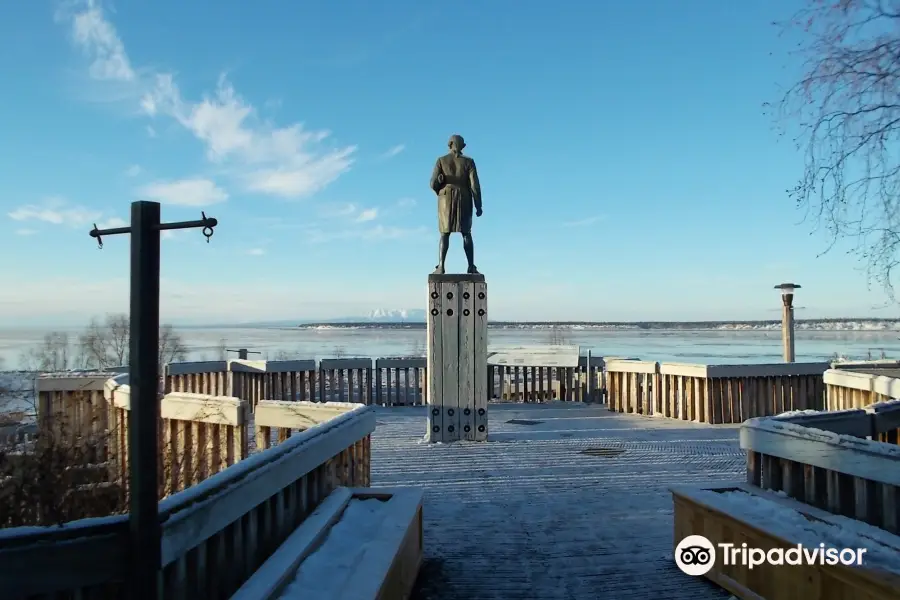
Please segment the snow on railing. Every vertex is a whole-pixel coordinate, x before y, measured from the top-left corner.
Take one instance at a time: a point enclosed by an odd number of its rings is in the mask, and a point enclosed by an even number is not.
[[[827,393],[827,409],[832,410],[838,410],[863,407],[876,403],[900,398],[900,379],[876,374],[879,369],[877,365],[868,367],[875,372],[860,372],[855,369],[846,371],[843,366],[825,372],[824,377]],[[864,368],[861,364],[857,368]]]
[[[375,430],[375,415],[370,407],[357,405],[292,436],[276,446],[249,457],[161,501],[163,597],[229,597],[331,491],[340,486],[355,487],[368,486],[370,474],[370,434]],[[21,527],[0,529],[0,597],[57,597],[58,593],[90,596],[119,597],[128,574],[126,564],[129,546],[127,514],[85,519],[50,527]],[[113,405],[125,402],[114,394],[128,386],[113,386]],[[172,394],[182,400],[194,400],[184,394]],[[185,405],[169,409],[184,412]]]
[[[798,411],[771,418],[748,419],[741,427],[741,446],[747,453],[747,480],[749,484],[782,493],[804,503],[880,527],[894,533],[900,533],[900,425],[900,400],[867,406],[863,409],[826,412]]]

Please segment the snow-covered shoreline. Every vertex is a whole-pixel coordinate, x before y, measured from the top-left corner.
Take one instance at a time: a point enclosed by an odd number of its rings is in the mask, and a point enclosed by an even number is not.
[[[645,331],[649,330],[662,332],[705,331],[780,331],[781,323],[778,319],[767,321],[719,321],[673,322],[654,321],[640,322],[532,322],[494,321],[489,324],[489,329],[520,330],[554,330]],[[900,319],[813,319],[795,321],[795,330],[800,331],[837,332],[900,332]],[[396,321],[378,321],[311,323],[297,325],[299,329],[320,330],[377,329],[425,329],[425,321],[398,320]]]

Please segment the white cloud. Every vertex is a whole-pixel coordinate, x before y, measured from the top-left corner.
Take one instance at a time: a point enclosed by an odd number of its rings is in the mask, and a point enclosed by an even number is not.
[[[37,230],[33,229],[24,228],[20,228],[15,231],[16,236],[17,235],[24,236],[29,236],[38,233]]]
[[[194,104],[184,100],[172,76],[168,74],[156,75],[155,87],[142,99],[142,108],[148,116],[165,115],[174,119],[206,145],[208,161],[231,166],[234,174],[246,190],[286,198],[300,198],[314,194],[330,184],[351,167],[356,146],[348,146],[325,150],[318,148],[331,134],[327,131],[307,131],[299,124],[279,128],[260,120],[254,107],[239,96],[233,87],[224,77],[220,77],[215,93]]]
[[[379,225],[366,228],[329,229],[318,228],[306,230],[303,235],[303,239],[309,244],[319,244],[342,240],[351,240],[360,239],[368,241],[382,241],[415,238],[427,235],[426,227],[407,228]]]
[[[320,209],[319,215],[328,218],[349,217],[355,214],[357,210],[357,206],[351,203],[344,204],[329,204]]]
[[[133,68],[116,30],[93,0],[78,3],[79,9],[60,16],[69,23],[74,44],[92,59],[91,74],[95,79],[110,79],[129,82],[135,92],[140,94],[140,112],[149,117],[165,117],[173,119],[205,144],[208,160],[228,167],[228,171],[246,190],[286,198],[300,198],[314,194],[330,184],[351,167],[356,146],[324,146],[331,133],[325,130],[310,131],[298,123],[281,128],[261,119],[253,105],[241,98],[225,77],[220,77],[215,92],[196,102],[184,99],[172,74],[161,72],[142,77],[140,69]],[[155,130],[148,128],[148,134],[155,137]]]
[[[139,175],[142,171],[141,167],[135,164],[127,168],[124,173],[126,177],[135,177]]]
[[[262,256],[266,254],[265,250],[261,248],[254,248],[247,251],[247,254],[253,256]]]
[[[228,194],[211,180],[199,178],[156,182],[143,187],[137,192],[144,198],[166,204],[185,206],[205,206],[223,202],[228,199]]]
[[[385,159],[391,158],[399,154],[405,150],[405,144],[399,144],[392,147],[382,154],[380,158]]]
[[[397,208],[411,208],[417,205],[416,199],[412,198],[402,198],[396,202]]]
[[[146,126],[146,132],[149,138],[155,138],[157,137],[157,133],[155,129],[151,126],[147,125],[149,126]]]
[[[136,74],[127,55],[123,44],[115,28],[106,18],[102,9],[95,0],[88,0],[81,2],[70,3],[68,7],[57,14],[58,18],[71,21],[71,31],[72,41],[90,61],[89,74],[91,78],[101,81],[118,81],[131,82],[136,79]]]
[[[322,207],[319,211],[320,216],[331,219],[348,219],[358,223],[364,223],[372,221],[378,217],[379,209],[374,207],[361,210],[359,207],[351,203],[344,204],[329,204]]]
[[[368,222],[376,219],[378,214],[378,208],[371,208],[360,212],[356,219],[355,218],[356,222]]]
[[[8,213],[9,217],[16,221],[37,221],[60,225],[66,225],[74,227],[82,226],[93,223],[102,216],[102,212],[79,206],[70,206],[61,198],[49,198],[39,205],[30,204],[22,206]]]
[[[370,240],[392,240],[424,236],[427,232],[426,227],[408,228],[397,227],[391,226],[377,225],[363,232],[363,238]]]

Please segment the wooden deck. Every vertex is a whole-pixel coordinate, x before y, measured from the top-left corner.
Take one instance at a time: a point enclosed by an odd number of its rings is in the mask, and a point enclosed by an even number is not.
[[[372,485],[382,487],[424,486],[425,560],[414,597],[418,600],[468,599],[473,600],[559,599],[576,600],[656,598],[701,600],[729,598],[729,594],[704,579],[683,575],[672,561],[673,507],[669,485],[727,485],[745,479],[745,459],[738,445],[738,426],[713,426],[611,413],[605,407],[571,403],[490,405],[490,441],[432,445],[423,442],[426,418],[423,407],[380,409],[377,429],[372,439]],[[538,421],[517,425],[513,420]]]

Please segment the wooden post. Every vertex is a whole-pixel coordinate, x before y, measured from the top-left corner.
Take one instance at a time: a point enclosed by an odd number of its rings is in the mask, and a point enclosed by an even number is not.
[[[202,213],[202,220],[173,223],[160,223],[160,203],[141,201],[132,203],[131,226],[99,230],[95,224],[89,234],[103,247],[102,237],[127,233],[131,235],[131,255],[129,375],[131,409],[127,429],[127,450],[130,536],[129,551],[130,571],[127,578],[130,598],[154,600],[158,597],[159,571],[161,564],[161,528],[158,511],[158,433],[160,414],[159,398],[160,386],[158,357],[159,317],[160,241],[161,231],[179,229],[202,228],[208,242],[218,221]]]
[[[593,393],[594,395],[594,389],[592,368],[591,361],[592,354],[590,349],[587,350],[585,371],[586,385],[586,397],[585,402],[593,402],[594,400]]]
[[[795,362],[794,324],[793,291],[802,287],[792,283],[784,283],[774,287],[780,289],[782,293],[783,306],[782,311],[782,333],[783,353],[784,361],[790,363]]]
[[[129,374],[131,410],[128,429],[129,493],[129,519],[131,538],[131,570],[129,578],[131,598],[151,600],[158,594],[158,572],[161,561],[161,529],[158,512],[158,431],[160,415],[158,359],[160,260],[160,203],[146,202],[132,203],[131,227],[130,354]]]
[[[427,347],[427,439],[431,442],[448,442],[461,440],[486,441],[488,432],[487,409],[487,291],[483,274],[453,274],[449,275],[430,275],[428,282]]]
[[[782,325],[782,336],[784,361],[790,363],[795,362],[794,328],[793,309],[792,305],[788,304],[787,296],[785,296],[785,301],[783,306]]]

